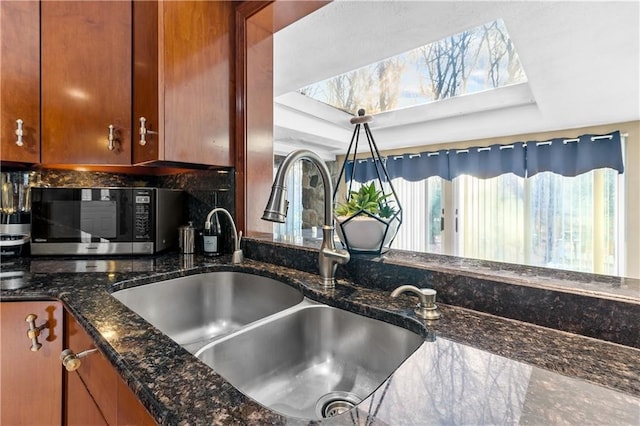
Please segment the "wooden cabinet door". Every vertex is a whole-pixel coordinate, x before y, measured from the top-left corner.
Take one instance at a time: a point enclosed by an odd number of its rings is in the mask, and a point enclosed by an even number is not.
[[[41,3],[42,75],[42,162],[48,164],[130,165],[131,158],[132,4],[128,1],[45,1]],[[109,143],[109,125],[114,127],[113,143]]]
[[[0,61],[2,68],[0,75],[0,157],[1,161],[32,163],[38,163],[40,159],[40,5],[38,1],[1,1],[0,6]],[[22,120],[22,136],[21,147],[16,132],[18,128],[18,120]]]
[[[96,351],[82,358],[80,367],[76,370],[71,372],[66,372],[66,387],[64,401],[66,423],[79,425],[107,424],[112,425],[134,425],[139,426],[156,424],[151,416],[124,382],[115,369],[100,352]],[[66,347],[70,349],[77,354],[83,351],[96,348],[91,338],[72,316],[66,311],[65,316]],[[79,404],[78,400],[86,400],[88,404]],[[102,418],[104,423],[99,422]]]
[[[157,424],[145,408],[144,408],[135,395],[124,382],[123,380],[119,379],[118,384],[118,415],[117,424],[120,426],[151,426]]]
[[[99,408],[107,424],[115,425],[117,421],[117,384],[118,376],[109,362],[100,352],[96,351],[81,359],[81,365],[77,370],[69,372],[65,371],[67,379],[67,386],[73,385],[72,376],[77,376]],[[65,347],[77,354],[87,350],[95,349],[95,344],[90,337],[71,315],[67,311],[65,315],[66,325],[65,329],[66,343]],[[79,406],[71,397],[73,390],[67,390],[65,397],[65,412],[67,418],[82,417],[87,415],[84,408]]]
[[[47,301],[35,301],[31,302],[0,302],[0,356],[0,402],[0,425],[60,425],[62,417],[62,369],[59,358],[62,349],[63,335],[63,308],[59,302]],[[42,346],[36,351],[30,351],[31,341],[27,336],[28,324],[25,320],[28,314],[37,314],[36,322],[37,327],[47,321],[48,325],[41,333],[38,339]]]
[[[159,114],[159,95],[160,91],[159,74],[159,28],[162,24],[162,17],[159,10],[162,6],[156,1],[134,1],[133,8],[134,24],[133,39],[133,122],[134,130],[133,155],[133,163],[137,164],[160,160],[164,152],[164,131]],[[140,133],[141,117],[145,121],[144,125],[147,132],[143,137]]]
[[[134,2],[134,123],[138,128],[140,116],[147,118],[147,126],[160,134],[150,136],[144,146],[137,141],[134,146],[134,164],[155,161],[178,162],[223,166],[232,166],[233,160],[231,146],[231,119],[233,96],[233,82],[231,78],[233,2],[223,1],[174,1],[170,2]]]
[[[79,374],[68,373],[66,385],[66,399],[65,420],[64,424],[67,426],[104,426],[108,425],[96,403],[80,378]]]

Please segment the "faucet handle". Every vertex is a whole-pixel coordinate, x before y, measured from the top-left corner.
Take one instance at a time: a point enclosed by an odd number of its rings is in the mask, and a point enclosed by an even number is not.
[[[237,237],[234,249],[232,256],[232,263],[235,264],[239,264],[243,262],[244,258],[242,249],[240,247],[242,236],[243,235],[242,231],[238,231],[237,236]]]

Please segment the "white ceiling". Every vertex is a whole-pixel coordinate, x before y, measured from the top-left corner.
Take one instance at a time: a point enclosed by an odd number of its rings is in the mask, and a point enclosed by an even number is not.
[[[528,79],[527,83],[377,115],[371,124],[372,133],[380,150],[555,130],[635,120],[640,120],[640,4],[637,0],[625,1],[554,2],[538,1],[342,1],[337,0],[278,32],[274,37],[275,152],[282,155],[301,147],[311,148],[327,159],[346,152],[353,131],[350,115],[298,94],[297,89],[502,17],[513,42]]]

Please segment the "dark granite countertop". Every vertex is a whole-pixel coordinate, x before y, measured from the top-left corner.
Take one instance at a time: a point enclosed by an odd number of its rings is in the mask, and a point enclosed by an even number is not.
[[[356,255],[345,265],[338,266],[337,275],[365,286],[390,292],[399,285],[406,284],[437,289],[440,302],[573,333],[640,348],[640,279],[595,274],[472,259],[453,256],[397,250],[391,250],[382,255]],[[317,251],[320,239],[303,237],[294,241],[284,241],[269,234],[244,238],[248,257],[313,273],[317,272]]]
[[[613,276],[509,263],[459,257],[455,256],[399,250],[393,249],[382,255],[362,256],[375,259],[388,264],[404,265],[441,272],[450,272],[460,275],[481,279],[487,278],[516,285],[521,285],[560,290],[580,294],[591,294],[598,297],[640,303],[640,279],[627,277]],[[253,235],[251,239],[268,243],[315,249],[319,248],[321,243],[321,237],[309,237],[310,233],[303,229],[303,234],[297,238],[267,234]],[[336,245],[341,244],[336,240]]]
[[[327,424],[404,424],[408,425],[451,424],[594,424],[638,425],[640,421],[640,349],[497,316],[443,303],[439,304],[443,317],[438,321],[427,323],[417,319],[411,310],[415,300],[405,295],[391,300],[387,291],[357,284],[345,278],[340,278],[334,290],[323,290],[318,275],[251,259],[238,266],[228,264],[228,257],[213,261],[199,257],[190,260],[174,252],[151,258],[87,259],[2,259],[3,274],[13,273],[13,277],[3,278],[2,300],[59,299],[84,327],[141,401],[160,424],[307,424],[311,421],[286,417],[263,407],[244,395],[190,353],[109,295],[112,291],[186,275],[217,270],[240,271],[271,277],[301,289],[307,298],[407,328],[424,337],[424,343],[377,390],[350,412],[321,422]]]

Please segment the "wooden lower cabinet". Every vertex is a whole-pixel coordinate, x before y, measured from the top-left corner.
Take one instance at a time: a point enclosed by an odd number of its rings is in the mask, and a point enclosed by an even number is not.
[[[81,365],[76,371],[67,372],[60,362],[60,353],[67,347],[77,354],[88,349],[96,349],[93,341],[58,301],[2,301],[0,305],[0,425],[24,426],[71,425],[85,426],[102,425],[155,425],[156,423],[106,358],[98,350],[80,359]],[[34,326],[41,328],[37,350],[32,350],[32,341],[28,336],[29,324],[26,320],[30,314],[35,315]]]
[[[138,400],[136,396],[124,382],[123,380],[119,378],[118,383],[118,401],[117,424],[120,425],[134,426],[143,425],[156,425],[156,423],[148,412]]]
[[[105,426],[109,425],[103,414],[101,408],[94,399],[87,386],[81,379],[79,374],[68,373],[67,378],[66,393],[65,416],[65,424],[69,426],[84,426],[95,425]],[[112,398],[117,401],[116,425],[155,425],[155,423],[146,410],[139,402],[131,391],[122,380],[117,379],[117,390]]]
[[[65,387],[66,393],[65,397],[66,401],[65,408],[65,424],[77,426],[100,425],[108,425],[98,406],[80,378],[78,374],[69,373],[66,378],[67,382]]]
[[[60,302],[52,301],[5,302],[0,303],[0,396],[0,425],[60,425],[62,417],[62,370],[59,358],[63,343],[63,308]],[[32,341],[27,337],[28,324],[25,318],[30,314],[36,314],[35,325],[40,327],[46,320],[47,326],[42,329],[37,342],[42,345],[36,352],[31,350]]]
[[[153,425],[157,424],[101,352],[95,351],[82,358],[80,367],[74,371],[65,371],[64,413],[65,424],[82,426],[97,425]],[[96,349],[93,341],[72,316],[67,311],[65,315],[66,327],[66,348],[70,349],[77,354],[87,350]]]

